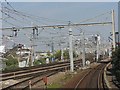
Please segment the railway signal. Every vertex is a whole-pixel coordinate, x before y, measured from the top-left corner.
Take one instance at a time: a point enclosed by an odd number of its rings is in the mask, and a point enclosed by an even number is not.
[[[30,79],[28,83],[29,85],[29,89],[31,90],[31,85],[32,83]]]
[[[45,88],[47,88],[48,79],[47,76],[44,76],[43,79],[44,85],[45,83]]]

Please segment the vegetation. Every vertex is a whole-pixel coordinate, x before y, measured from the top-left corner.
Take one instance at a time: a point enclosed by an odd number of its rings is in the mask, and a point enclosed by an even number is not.
[[[64,54],[64,59],[69,59],[69,50],[65,50],[63,56]]]
[[[61,58],[61,50],[60,50],[56,51],[56,53],[54,55],[55,59],[56,59],[60,60]]]
[[[115,48],[117,49],[112,53],[112,59],[113,71],[118,81],[120,82],[120,47]]]
[[[7,60],[5,61],[6,65],[5,71],[6,70],[12,70],[18,68],[18,62],[16,58],[13,58],[10,54],[8,57],[7,55]]]
[[[47,58],[40,58],[39,60],[35,60],[33,64],[36,66],[36,65],[45,64],[45,59]]]
[[[69,59],[69,50],[65,50],[63,56],[64,54],[64,59]],[[77,57],[79,56],[74,52],[76,51],[73,51],[73,56],[74,58]]]
[[[62,86],[58,83],[54,83],[52,84],[47,86],[48,89],[53,88],[60,88]]]

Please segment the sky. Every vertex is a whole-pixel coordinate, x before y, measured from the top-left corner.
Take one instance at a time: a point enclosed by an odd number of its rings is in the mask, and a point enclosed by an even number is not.
[[[118,2],[120,0],[7,0],[10,2]],[[4,0],[0,0],[3,2],[4,2]]]
[[[13,22],[12,23],[21,27],[23,26],[40,25],[47,25],[64,24],[68,24],[68,21],[71,21],[71,23],[80,23],[85,20],[99,15],[104,13],[109,12],[113,9],[115,10],[115,20],[116,32],[118,28],[117,22],[118,24],[118,5],[117,0],[114,2],[111,0],[105,0],[107,2],[102,2],[103,0],[97,0],[94,2],[95,0],[91,1],[92,2],[87,2],[87,0],[79,2],[52,2],[53,0],[50,2],[43,2],[40,0],[40,2],[36,2],[39,0],[35,0],[34,2],[31,2],[31,0],[28,1],[30,2],[22,2],[22,0],[18,1],[19,2],[14,2],[14,0],[8,0],[11,1],[10,4],[14,9],[28,14],[41,17],[40,19],[39,17],[39,23],[35,21],[28,20],[28,21],[23,20],[23,23],[19,22],[15,22],[14,20],[10,19],[8,19],[9,22]],[[78,34],[80,31],[81,30],[77,30],[81,28],[85,31],[86,34],[100,34],[102,38],[107,40],[108,37],[111,31],[111,26],[109,25],[107,26],[102,26],[84,27],[74,27],[73,30],[73,34]],[[18,42],[24,43],[28,46],[30,45],[30,41],[29,40],[24,34],[30,34],[32,30],[28,31],[29,30],[20,31],[18,37],[14,38],[15,42],[20,43]],[[98,18],[96,18],[90,21],[85,22],[83,23],[96,22],[110,21],[111,19],[111,14],[108,13]],[[40,37],[45,37],[54,36],[54,34],[49,34],[54,32],[60,34],[59,30],[53,31],[53,29],[47,29],[47,30],[42,32],[40,35]],[[62,34],[68,35],[68,28],[66,28],[62,30]],[[3,27],[13,27],[13,25],[10,25],[4,22],[3,23]],[[12,32],[4,31],[3,34],[9,34]],[[18,19],[20,16],[14,16],[14,15],[12,16]],[[14,44],[10,42],[6,43],[9,45],[11,45],[8,43]],[[43,46],[42,48],[44,50],[43,48],[46,48],[46,47]],[[18,20],[22,21],[22,19],[20,19]],[[48,46],[47,49],[49,49],[49,47]],[[37,50],[41,50],[41,47],[40,49]],[[10,8],[9,5],[8,7]],[[38,46],[37,48],[39,48]],[[3,16],[4,18],[4,15]]]
[[[118,17],[118,26],[119,36],[120,38],[120,17]],[[120,3],[119,1],[118,8],[118,16],[120,16]]]

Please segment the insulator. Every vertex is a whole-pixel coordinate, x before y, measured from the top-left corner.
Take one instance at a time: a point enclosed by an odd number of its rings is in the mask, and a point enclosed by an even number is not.
[[[35,35],[35,29],[33,27],[33,35]]]
[[[38,28],[36,28],[36,33],[38,37]]]
[[[17,36],[17,29],[15,32],[15,36]]]

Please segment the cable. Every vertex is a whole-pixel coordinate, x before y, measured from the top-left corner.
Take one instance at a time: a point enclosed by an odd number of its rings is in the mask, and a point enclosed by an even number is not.
[[[2,20],[7,23],[8,23],[8,24],[13,26],[14,27],[19,27],[19,26],[9,22],[6,20]]]
[[[111,14],[111,11],[107,11],[109,12],[103,13],[92,18],[87,19],[80,22],[81,23],[92,20],[96,18],[100,17],[106,14]]]
[[[29,14],[25,13],[26,12],[21,12],[14,9],[10,3],[5,0],[7,4],[8,5],[13,9],[11,10],[25,17],[30,18],[43,19],[44,21],[47,20],[51,22],[51,21],[56,22],[63,22],[61,23],[65,22],[69,22],[67,21],[60,20],[47,18],[45,17],[41,17]]]

